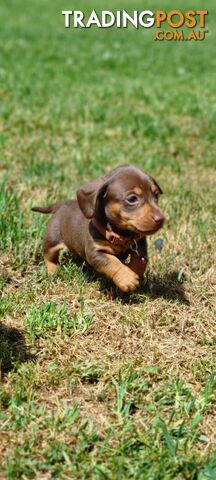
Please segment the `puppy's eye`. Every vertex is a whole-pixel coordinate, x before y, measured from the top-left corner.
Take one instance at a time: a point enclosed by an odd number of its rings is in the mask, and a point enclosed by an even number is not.
[[[138,204],[139,200],[140,199],[136,196],[138,195],[133,194],[129,195],[126,199],[126,203],[129,205],[134,206]]]

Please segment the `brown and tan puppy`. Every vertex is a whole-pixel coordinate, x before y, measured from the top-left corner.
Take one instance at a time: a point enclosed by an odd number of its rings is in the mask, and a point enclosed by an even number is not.
[[[147,247],[146,236],[155,233],[164,224],[164,217],[158,206],[158,197],[162,192],[155,180],[143,171],[135,166],[130,165],[117,168],[80,188],[77,193],[77,200],[62,200],[46,208],[35,207],[31,210],[46,213],[54,213],[48,224],[44,238],[44,258],[49,273],[53,274],[56,270],[60,251],[65,248],[84,259],[99,272],[107,276],[124,292],[133,291],[138,287],[140,280],[144,273],[147,263]],[[130,253],[130,260],[127,265],[123,263]]]

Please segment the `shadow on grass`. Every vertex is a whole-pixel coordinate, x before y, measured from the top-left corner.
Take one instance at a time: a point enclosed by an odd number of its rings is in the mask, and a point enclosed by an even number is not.
[[[101,284],[101,290],[111,298],[116,299],[120,299],[122,303],[131,304],[137,304],[143,302],[143,297],[147,297],[152,299],[163,298],[175,302],[179,302],[186,305],[190,304],[188,299],[185,293],[184,285],[178,281],[178,271],[173,271],[168,273],[163,276],[148,274],[142,281],[139,288],[134,292],[125,294],[121,292],[116,288],[110,285],[110,281],[109,283],[108,280],[100,278]]]
[[[29,353],[25,340],[24,334],[16,328],[4,325],[3,323],[0,323],[0,376],[2,379],[4,375],[20,364],[31,360],[32,361],[34,360],[34,356]]]
[[[183,282],[179,282],[178,277],[179,271],[173,271],[169,272],[163,276],[158,276],[152,275],[147,277],[147,280],[144,286],[144,293],[154,299],[155,298],[162,297],[166,299],[179,302],[188,305],[190,304],[188,299],[185,293],[185,290]]]
[[[95,272],[94,269],[84,262],[79,258],[73,258],[72,261],[77,267],[81,268],[85,276],[87,282],[91,282],[97,280],[100,282],[100,290],[111,299],[118,299],[125,303],[132,304],[143,303],[143,296],[151,298],[151,299],[162,298],[175,302],[179,302],[186,305],[189,305],[189,301],[186,296],[183,282],[179,282],[178,277],[178,271],[172,271],[167,273],[163,276],[154,274],[150,272],[147,273],[136,292],[126,294],[120,291],[111,281]]]

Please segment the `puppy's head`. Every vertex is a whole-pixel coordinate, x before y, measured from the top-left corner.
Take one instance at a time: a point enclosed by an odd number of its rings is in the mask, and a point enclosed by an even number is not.
[[[130,165],[116,168],[108,174],[103,176],[81,188],[77,193],[77,199],[80,207],[84,215],[89,219],[94,217],[99,218],[109,223],[115,228],[149,235],[155,233],[164,224],[164,217],[158,206],[158,197],[162,192],[155,180],[143,171],[135,166]]]

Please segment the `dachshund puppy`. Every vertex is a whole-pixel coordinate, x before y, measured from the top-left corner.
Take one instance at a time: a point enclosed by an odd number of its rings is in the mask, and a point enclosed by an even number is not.
[[[49,273],[54,274],[56,270],[60,251],[65,248],[84,259],[97,271],[105,275],[113,281],[122,292],[134,291],[138,286],[147,264],[147,247],[146,236],[153,234],[164,224],[164,217],[158,206],[158,197],[162,192],[155,180],[142,170],[132,165],[117,167],[117,168],[80,188],[77,192],[77,200],[63,200],[45,208],[35,207],[31,210],[46,213],[54,214],[48,224],[44,238],[44,258]],[[130,260],[128,264],[123,263],[130,254]]]

